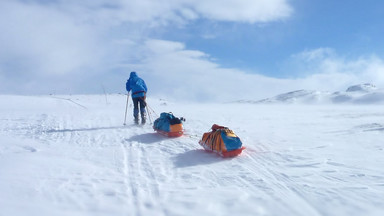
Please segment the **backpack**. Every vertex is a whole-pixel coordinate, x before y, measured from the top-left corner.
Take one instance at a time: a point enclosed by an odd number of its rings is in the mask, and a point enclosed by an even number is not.
[[[167,136],[181,136],[183,133],[183,128],[182,121],[186,121],[183,117],[179,118],[175,117],[171,112],[168,113],[165,112],[161,113],[159,118],[157,118],[154,122],[153,129],[158,132]]]
[[[240,139],[233,131],[226,127],[215,124],[211,126],[212,131],[204,133],[202,138],[199,143],[205,150],[215,152],[224,157],[229,157],[236,156],[241,153],[244,148]]]

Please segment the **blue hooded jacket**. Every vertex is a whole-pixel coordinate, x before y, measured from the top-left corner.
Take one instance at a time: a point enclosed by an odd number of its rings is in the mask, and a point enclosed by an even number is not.
[[[137,76],[136,72],[131,72],[130,74],[130,78],[127,80],[126,85],[126,89],[129,93],[130,90],[132,93],[132,98],[144,97],[145,96],[147,91],[147,87],[144,81],[144,80]]]

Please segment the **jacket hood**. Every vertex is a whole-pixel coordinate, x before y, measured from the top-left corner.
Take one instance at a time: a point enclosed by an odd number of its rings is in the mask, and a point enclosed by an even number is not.
[[[137,73],[133,71],[130,73],[130,78],[137,77]]]

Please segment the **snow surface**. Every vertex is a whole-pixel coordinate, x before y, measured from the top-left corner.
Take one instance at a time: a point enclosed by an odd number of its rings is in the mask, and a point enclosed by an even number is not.
[[[126,95],[14,96],[2,95],[0,100],[0,216],[37,215],[135,215],[139,216],[156,215],[323,215],[384,215],[384,183],[384,109],[381,105],[272,105],[231,103],[221,104],[178,103],[148,98],[149,106],[158,114],[171,111],[177,116],[186,118],[185,127],[187,135],[177,138],[167,138],[154,133],[150,125],[136,126],[132,124],[132,107],[129,107],[128,125],[123,127]],[[197,143],[204,132],[208,131],[214,122],[231,128],[241,139],[246,148],[240,156],[228,159],[222,158],[215,154],[204,151]]]

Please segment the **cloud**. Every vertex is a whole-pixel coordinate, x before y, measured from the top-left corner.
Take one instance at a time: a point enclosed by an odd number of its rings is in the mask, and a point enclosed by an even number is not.
[[[295,77],[289,76],[284,79],[272,78],[244,71],[234,68],[226,68],[217,63],[214,56],[199,50],[190,50],[183,42],[156,39],[152,37],[159,31],[183,26],[198,19],[206,19],[217,21],[260,23],[277,21],[288,18],[293,12],[287,1],[279,0],[262,1],[258,0],[212,0],[208,1],[172,0],[157,1],[153,0],[128,1],[122,0],[78,0],[56,1],[28,0],[19,1],[3,0],[0,4],[0,27],[3,31],[0,35],[0,92],[5,93],[35,94],[48,93],[101,93],[104,86],[108,92],[124,92],[124,85],[130,71],[135,70],[149,83],[149,95],[189,100],[222,101],[241,99],[260,99],[284,92],[298,89],[341,90],[353,84],[371,82],[379,87],[384,85],[384,61],[375,55],[348,59],[330,48],[307,50],[292,56],[288,61],[287,71],[294,71]]]
[[[380,86],[384,86],[384,61],[376,56],[364,57],[348,60],[344,57],[340,56],[331,48],[321,48],[293,55],[297,68],[309,68],[311,72],[304,71],[301,77],[280,79],[263,76],[253,73],[249,73],[233,68],[224,68],[217,64],[213,58],[206,53],[196,50],[188,50],[183,43],[160,40],[147,40],[139,53],[146,53],[142,57],[142,62],[134,67],[140,75],[149,83],[150,89],[149,95],[153,95],[181,99],[226,101],[240,99],[260,99],[293,90],[303,89],[333,91],[345,90],[348,86],[367,82]]]
[[[8,85],[1,85],[0,92],[5,93],[63,93],[70,92],[89,93],[97,90],[88,80],[98,83],[110,81],[114,83],[109,87],[111,91],[117,91],[121,88],[113,87],[126,72],[126,67],[144,67],[143,62],[148,61],[148,52],[156,55],[156,50],[165,51],[169,44],[157,41],[156,46],[148,44],[144,50],[141,45],[151,40],[151,35],[169,26],[181,27],[197,19],[210,19],[218,21],[264,22],[282,19],[289,15],[290,8],[286,1],[281,0],[265,1],[244,0],[240,1],[234,0],[224,2],[218,1],[167,0],[162,1],[148,0],[127,1],[123,0],[86,0],[82,1],[72,0],[63,1],[55,0],[51,1],[39,0],[2,0],[0,4],[0,27],[3,31],[0,35],[0,80]],[[201,61],[207,56],[198,51],[186,51],[183,43],[173,43],[174,47],[169,47],[168,52],[180,54],[183,59],[179,59],[185,68],[194,68],[191,64],[200,63],[210,68],[219,66],[207,61]],[[260,13],[260,11],[270,11],[267,13]],[[155,64],[154,60],[148,62]]]
[[[137,52],[146,54],[141,57],[142,61],[136,65],[128,65],[127,68],[134,70],[146,81],[149,87],[148,95],[152,96],[170,98],[181,100],[218,101],[228,101],[238,99],[263,98],[265,96],[272,96],[279,93],[284,85],[290,86],[289,82],[282,80],[249,73],[233,68],[223,68],[218,64],[206,53],[196,50],[190,50],[186,49],[184,44],[179,42],[159,40],[148,40],[144,44]]]
[[[283,79],[273,78],[243,71],[235,68],[224,68],[215,62],[215,59],[208,54],[197,50],[189,50],[183,43],[171,41],[157,40],[147,40],[138,52],[143,53],[140,64],[134,66],[130,64],[129,68],[137,69],[138,73],[149,83],[150,89],[149,95],[189,100],[222,101],[227,101],[239,99],[260,99],[289,91],[301,89],[332,91],[341,91],[352,85],[364,83],[372,83],[380,87],[384,87],[384,60],[374,55],[370,56],[361,56],[352,60],[340,55],[334,50],[330,48],[322,48],[304,51],[293,56],[295,67],[311,71],[298,72],[301,76],[294,78],[290,77]]]
[[[361,56],[352,58],[340,55],[334,50],[330,48],[319,48],[312,50],[307,50],[294,55],[289,59],[290,63],[290,67],[289,70],[293,70],[296,75],[296,79],[299,85],[305,88],[336,91],[339,90],[343,90],[349,86],[354,84],[371,83],[384,88],[384,60],[376,55]]]
[[[304,71],[301,77],[280,79],[268,77],[253,73],[247,73],[241,70],[233,68],[222,68],[209,54],[196,50],[188,50],[183,43],[170,41],[156,40],[148,40],[144,44],[142,53],[147,54],[142,59],[141,66],[137,65],[138,73],[149,83],[150,89],[149,95],[167,97],[180,100],[227,101],[242,99],[260,99],[289,91],[301,89],[332,91],[341,91],[352,85],[366,83],[372,83],[379,87],[384,87],[384,60],[374,55],[370,56],[363,56],[353,59],[338,55],[336,51],[330,48],[321,48],[313,50],[307,50],[294,55],[296,68],[310,69],[310,72]]]
[[[200,18],[210,19],[218,21],[247,22],[251,23],[262,22],[262,23],[285,19],[291,16],[293,12],[293,8],[289,5],[287,0],[194,0],[164,0],[160,1],[154,0],[139,0],[135,1],[113,0],[105,0],[93,1],[89,0],[83,1],[69,0],[59,6],[77,14],[79,10],[84,10],[90,15],[85,15],[86,19],[95,21],[101,19],[110,21],[113,20],[121,22],[149,22],[153,24],[164,24],[194,20]]]
[[[335,56],[335,52],[333,49],[326,47],[328,48],[319,48],[311,50],[306,50],[300,53],[292,55],[292,58],[295,58],[300,60],[304,60],[305,62],[309,62],[319,60],[323,60],[330,57]]]
[[[0,14],[1,13],[0,25],[2,29],[2,33],[0,36],[0,48],[1,66],[6,68],[3,70],[12,70],[8,74],[18,70],[12,67],[6,67],[18,64],[21,70],[28,70],[19,73],[29,73],[35,75],[57,74],[59,75],[78,72],[78,69],[84,67],[91,67],[99,58],[97,50],[97,43],[92,36],[95,32],[85,26],[79,25],[69,16],[58,11],[38,5],[29,5],[23,6],[18,3],[16,3],[6,1],[1,4]]]
[[[237,21],[253,23],[259,22],[263,23],[272,21],[286,19],[292,14],[293,10],[288,3],[284,0],[270,0],[266,1],[262,0],[212,0],[208,1],[191,1],[190,3],[192,8],[204,17],[216,20],[225,21]]]

